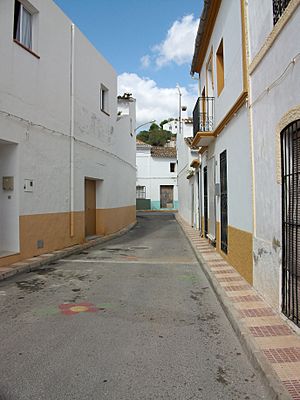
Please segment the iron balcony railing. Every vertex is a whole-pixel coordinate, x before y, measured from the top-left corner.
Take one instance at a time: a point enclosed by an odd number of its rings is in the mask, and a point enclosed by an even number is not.
[[[290,0],[273,0],[273,20],[274,26],[278,21],[279,19],[287,7],[290,2]]]
[[[194,136],[199,132],[211,132],[214,128],[214,97],[199,97],[196,103],[193,113],[193,130]]]

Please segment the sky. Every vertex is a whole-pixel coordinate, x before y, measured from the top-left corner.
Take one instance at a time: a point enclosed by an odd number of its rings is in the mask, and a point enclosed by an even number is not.
[[[129,91],[137,101],[137,126],[152,120],[160,121],[178,116],[178,92],[176,85],[180,86],[182,97],[182,104],[187,106],[187,114],[191,115],[197,96],[197,81],[190,78],[190,67],[193,55],[195,39],[204,0],[53,0],[79,28],[102,55],[112,64],[118,75],[118,95]]]

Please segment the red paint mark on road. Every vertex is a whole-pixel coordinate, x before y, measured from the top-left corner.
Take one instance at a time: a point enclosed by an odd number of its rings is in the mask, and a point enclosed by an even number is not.
[[[65,315],[71,315],[88,312],[96,312],[100,310],[104,310],[104,308],[100,308],[95,306],[94,304],[88,302],[85,302],[81,303],[68,303],[60,304],[59,307],[60,311]]]

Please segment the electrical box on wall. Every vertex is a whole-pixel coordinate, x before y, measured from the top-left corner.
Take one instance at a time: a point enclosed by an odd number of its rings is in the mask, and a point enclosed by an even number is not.
[[[7,176],[2,178],[4,179],[3,180],[2,187],[4,191],[13,191],[14,189],[14,177],[12,176]]]
[[[27,192],[33,192],[34,186],[34,181],[31,179],[25,179],[24,182],[24,191]]]

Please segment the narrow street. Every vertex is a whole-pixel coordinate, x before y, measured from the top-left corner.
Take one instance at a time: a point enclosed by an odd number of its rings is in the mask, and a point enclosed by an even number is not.
[[[145,213],[138,216],[138,225],[126,235],[85,252],[54,263],[34,273],[19,275],[0,284],[0,355],[0,400],[101,400],[155,400],[162,399],[181,400],[204,399],[219,400],[268,399],[267,392],[249,361],[197,261],[173,214]]]

